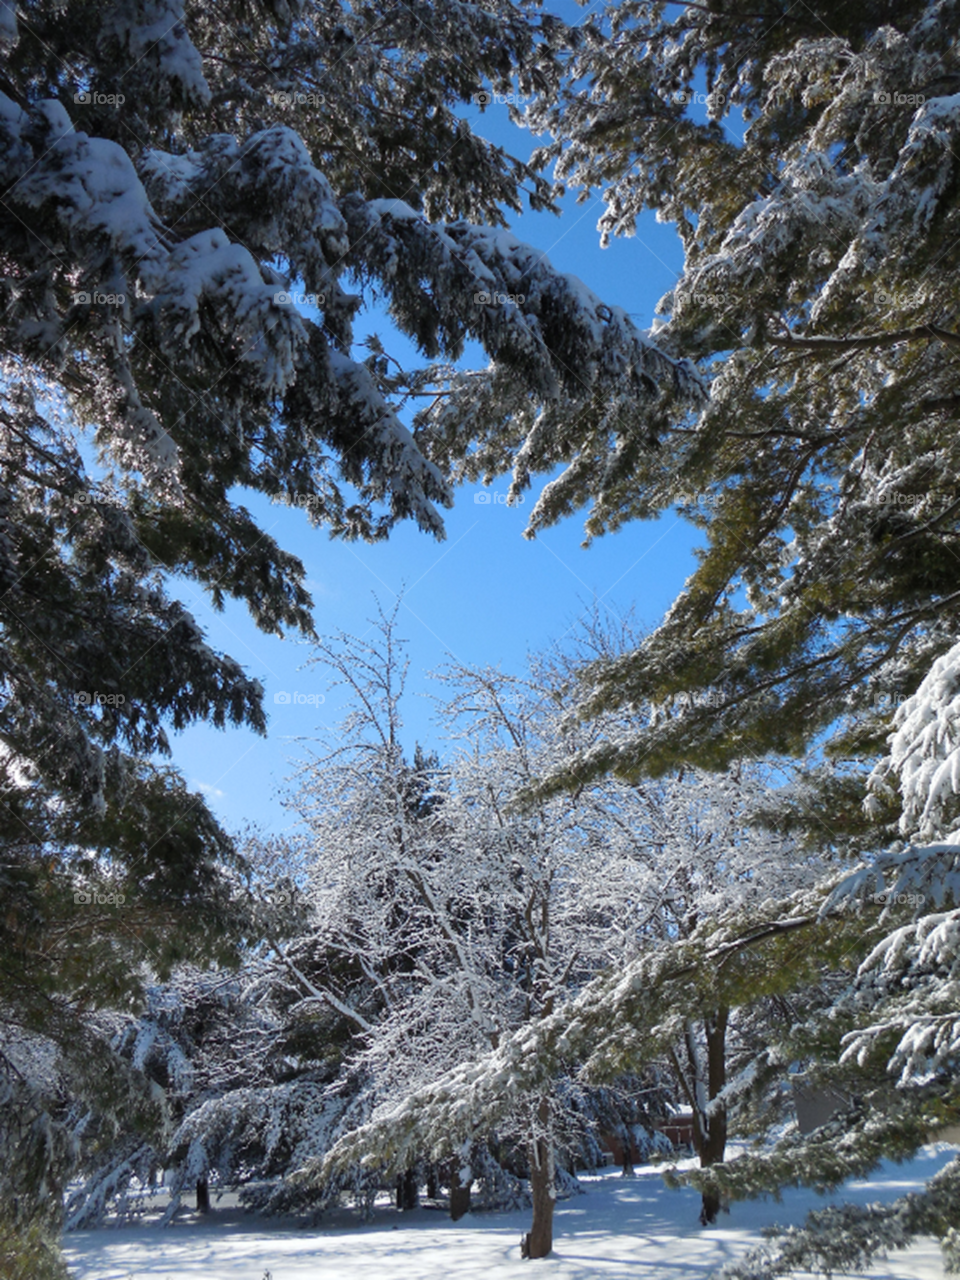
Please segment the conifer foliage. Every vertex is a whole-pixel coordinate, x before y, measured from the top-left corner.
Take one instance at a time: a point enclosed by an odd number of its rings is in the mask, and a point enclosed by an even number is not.
[[[603,235],[630,234],[645,208],[676,225],[684,245],[684,270],[662,302],[657,345],[694,360],[711,393],[701,407],[677,414],[670,405],[650,421],[660,449],[639,449],[622,469],[579,459],[546,489],[532,515],[533,531],[580,504],[589,504],[588,537],[675,506],[703,529],[707,543],[701,562],[662,623],[633,654],[590,671],[583,693],[583,711],[649,702],[665,709],[647,729],[604,747],[580,766],[630,771],[671,768],[689,757],[719,765],[744,750],[798,753],[822,730],[876,758],[892,706],[914,691],[932,662],[952,645],[957,632],[958,474],[956,407],[958,209],[956,199],[960,90],[955,0],[727,5],[624,1],[607,7],[609,40],[591,42],[575,55],[576,88],[554,103],[537,100],[530,115],[553,135],[540,158],[555,158],[560,178],[604,193]]]
[[[441,510],[453,500],[448,477],[399,418],[406,398],[430,388],[423,370],[395,374],[379,344],[359,350],[353,328],[366,293],[375,288],[427,360],[458,358],[468,337],[483,344],[502,393],[543,406],[629,393],[642,411],[661,394],[700,394],[698,380],[611,309],[503,229],[504,209],[550,206],[546,181],[475,133],[466,119],[484,82],[550,93],[577,38],[555,20],[504,0],[483,6],[80,0],[0,3],[0,200],[2,373],[0,377],[0,620],[3,885],[3,1014],[23,1034],[47,1033],[69,1059],[85,1042],[80,1011],[137,999],[144,958],[158,975],[174,960],[213,954],[232,920],[232,844],[176,771],[162,764],[172,731],[199,720],[265,729],[261,684],[215,649],[170,587],[178,575],[196,581],[216,608],[235,596],[264,631],[313,633],[301,561],[277,545],[237,498],[244,489],[301,506],[338,536],[379,539],[404,518],[441,537]],[[16,1209],[29,1217],[41,1192],[54,1205],[60,1183],[43,1172],[58,1150],[41,1106],[31,1137],[46,1151]],[[4,1058],[15,1091],[18,1057]],[[52,1075],[29,1098],[51,1096]]]
[[[314,0],[0,0],[0,458],[0,886],[0,1268],[18,1278],[61,1274],[54,1240],[66,1177],[81,1157],[89,1178],[69,1203],[74,1223],[92,1221],[165,1161],[176,1167],[171,1214],[189,1183],[298,1173],[260,1202],[286,1208],[352,1190],[369,1200],[384,1173],[408,1178],[442,1155],[459,1200],[500,1128],[525,1147],[535,1206],[530,1255],[548,1253],[561,1118],[624,1074],[671,1067],[695,1110],[706,1222],[722,1199],[798,1182],[829,1187],[960,1122],[958,600],[957,312],[960,0],[755,0],[749,6],[622,0],[576,29],[526,3],[319,3]],[[402,755],[389,627],[385,658],[355,645],[340,668],[363,706],[338,749],[304,773],[300,804],[315,846],[303,917],[258,906],[241,892],[251,868],[165,757],[174,731],[198,720],[266,729],[260,684],[212,646],[174,591],[178,575],[197,582],[216,608],[236,597],[265,632],[315,634],[302,567],[240,503],[243,490],[300,506],[337,537],[381,539],[406,518],[439,538],[456,481],[512,471],[512,495],[559,467],[531,510],[530,534],[586,505],[588,538],[675,507],[705,531],[701,563],[659,628],[629,648],[598,643],[583,671],[554,656],[522,687],[492,670],[453,672],[449,724],[467,745],[447,761]],[[678,226],[686,262],[650,334],[506,229],[506,213],[551,208],[556,180],[604,190],[603,235],[629,234],[645,208]],[[960,1178],[955,1161],[923,1191],[882,1210],[830,1209],[728,1271],[739,1280],[851,1265],[930,1232],[960,1270]],[[723,1164],[727,1116],[763,1118],[797,1072],[850,1102],[827,1126]],[[813,768],[811,786],[774,797],[800,842],[750,823],[767,778],[752,759],[802,753],[824,733],[850,769]],[[527,122],[547,137],[529,165],[483,140],[476,97],[486,85],[528,99]],[[377,294],[421,355],[418,368],[400,368],[376,337],[356,341],[365,300]],[[469,339],[487,353],[482,371],[457,365]],[[244,959],[237,981],[203,966]],[[789,1026],[769,1015],[787,999],[800,1015]],[[851,848],[865,857],[854,870],[829,865]]]

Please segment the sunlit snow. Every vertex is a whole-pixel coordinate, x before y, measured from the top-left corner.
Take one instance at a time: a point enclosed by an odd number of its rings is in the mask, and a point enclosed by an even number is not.
[[[234,1197],[225,1197],[206,1220],[188,1213],[169,1229],[150,1224],[69,1234],[65,1242],[72,1280],[288,1280],[420,1280],[541,1277],[553,1280],[691,1280],[702,1277],[760,1242],[761,1229],[774,1223],[799,1224],[808,1210],[827,1202],[809,1191],[786,1191],[782,1200],[735,1204],[714,1229],[698,1226],[699,1196],[693,1190],[667,1191],[655,1167],[644,1166],[630,1179],[611,1169],[579,1178],[585,1192],[557,1205],[553,1256],[529,1263],[520,1260],[519,1237],[530,1226],[527,1212],[471,1214],[455,1223],[434,1207],[399,1214],[382,1197],[371,1223],[363,1224],[349,1209],[325,1217],[317,1227],[302,1227],[289,1220],[255,1218],[238,1211]],[[910,1190],[917,1190],[955,1154],[956,1148],[941,1144],[924,1149],[914,1161],[899,1166],[886,1162],[871,1179],[850,1183],[842,1193],[850,1203],[888,1202]],[[941,1280],[943,1270],[939,1246],[929,1239],[860,1274],[876,1280]]]

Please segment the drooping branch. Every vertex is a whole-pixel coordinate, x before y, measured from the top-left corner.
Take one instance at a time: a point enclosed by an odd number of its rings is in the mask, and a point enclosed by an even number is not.
[[[811,336],[807,337],[788,335],[777,337],[767,335],[766,340],[773,346],[789,350],[801,350],[830,355],[843,352],[888,347],[902,342],[934,338],[950,344],[960,345],[960,335],[932,323],[892,331],[841,338]]]

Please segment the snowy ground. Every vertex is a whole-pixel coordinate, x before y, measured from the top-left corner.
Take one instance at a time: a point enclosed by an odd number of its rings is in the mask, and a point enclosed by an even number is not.
[[[699,1199],[692,1191],[668,1192],[655,1168],[646,1167],[629,1180],[612,1170],[580,1177],[587,1193],[557,1204],[554,1255],[546,1261],[526,1263],[519,1258],[519,1239],[529,1224],[525,1213],[469,1215],[457,1223],[427,1207],[402,1215],[384,1205],[367,1226],[347,1211],[309,1230],[287,1222],[258,1219],[222,1205],[202,1221],[188,1214],[171,1228],[143,1225],[70,1234],[65,1241],[71,1276],[79,1280],[266,1280],[447,1280],[530,1279],[531,1273],[549,1280],[701,1280],[716,1266],[748,1249],[768,1223],[800,1223],[808,1209],[826,1202],[810,1192],[787,1192],[781,1204],[769,1201],[735,1205],[716,1228],[704,1230],[697,1223]],[[889,1200],[919,1186],[957,1152],[941,1143],[905,1166],[886,1165],[868,1181],[852,1183],[845,1196],[860,1203]],[[874,1267],[868,1274],[876,1280],[941,1280],[943,1272],[939,1247],[931,1240]]]

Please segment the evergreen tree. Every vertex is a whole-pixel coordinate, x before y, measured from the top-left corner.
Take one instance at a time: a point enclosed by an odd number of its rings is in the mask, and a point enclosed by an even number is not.
[[[923,1142],[942,1135],[954,1141],[960,1133],[960,1017],[956,983],[960,968],[960,861],[958,857],[957,676],[958,646],[936,661],[917,692],[896,711],[888,752],[871,775],[867,810],[884,809],[894,791],[900,804],[899,840],[840,881],[821,907],[821,917],[837,911],[880,914],[855,949],[860,961],[853,980],[794,1039],[813,1059],[812,1079],[847,1091],[847,1111],[807,1138],[794,1136],[759,1156],[746,1158],[717,1173],[717,1183],[732,1195],[750,1195],[792,1182],[834,1187],[851,1174],[873,1168],[883,1156],[910,1156]],[[842,1206],[813,1213],[804,1227],[781,1233],[776,1240],[723,1272],[733,1280],[761,1280],[803,1269],[854,1269],[885,1249],[902,1247],[923,1234],[940,1239],[947,1271],[960,1272],[960,1160],[958,1156],[919,1193],[911,1193],[886,1206]]]
[[[176,960],[230,953],[223,933],[235,920],[231,844],[204,804],[164,762],[172,730],[199,720],[265,729],[261,687],[233,659],[210,648],[194,617],[172,596],[164,575],[194,579],[218,608],[228,595],[243,601],[262,630],[313,632],[301,561],[278,546],[237,498],[244,489],[301,506],[338,536],[380,538],[406,517],[439,537],[450,481],[399,417],[411,397],[432,393],[428,370],[394,371],[376,338],[360,351],[352,330],[366,293],[377,289],[428,361],[457,359],[468,337],[482,342],[504,394],[542,405],[630,394],[639,421],[657,394],[700,394],[697,378],[542,256],[502,230],[506,210],[550,207],[549,186],[531,169],[485,141],[457,114],[483,86],[552,93],[577,36],[556,20],[505,0],[482,6],[229,2],[214,11],[191,0],[27,0],[20,5],[0,3],[0,131],[3,366],[0,375],[0,618],[3,886],[1,1002],[9,1025],[58,1045],[62,1070],[84,1077],[91,1034],[83,1012],[133,1001]],[[41,1188],[54,1206],[59,1183],[40,1162],[14,1213],[28,1221]],[[44,1111],[30,1132],[52,1159]]]
[[[675,507],[702,529],[707,543],[697,568],[660,626],[630,655],[597,664],[585,676],[581,713],[652,703],[662,711],[650,724],[576,762],[577,771],[613,768],[626,776],[672,769],[689,760],[718,767],[748,752],[798,754],[829,726],[838,750],[877,753],[893,706],[910,693],[957,633],[956,559],[960,534],[956,408],[958,210],[955,197],[960,111],[956,0],[792,4],[767,0],[746,7],[619,0],[606,10],[606,25],[572,56],[570,87],[557,98],[530,104],[530,123],[553,134],[537,159],[556,160],[558,179],[604,193],[603,235],[631,234],[644,208],[676,225],[684,246],[683,273],[660,304],[657,346],[695,360],[710,392],[701,406],[657,403],[648,419],[648,440],[635,439],[611,456],[600,445],[590,413],[514,452],[494,426],[465,465],[475,472],[512,462],[516,488],[525,487],[534,468],[566,464],[531,510],[530,534],[588,503],[587,538]],[[454,410],[438,406],[424,412],[457,456],[470,423],[457,435]],[[572,771],[556,783],[576,785]]]
[[[711,390],[703,406],[656,403],[646,428],[612,457],[605,446],[619,405],[591,406],[563,432],[547,417],[542,433],[515,449],[496,418],[462,469],[476,475],[511,462],[518,492],[536,469],[566,463],[532,510],[531,532],[589,502],[588,537],[677,505],[708,535],[700,566],[660,627],[630,655],[603,656],[586,671],[577,713],[587,718],[651,707],[648,723],[593,741],[526,794],[537,802],[611,770],[628,780],[695,764],[718,768],[746,754],[801,753],[829,729],[835,753],[873,761],[882,750],[893,706],[922,688],[899,732],[866,816],[848,812],[864,776],[819,766],[811,775],[820,788],[788,805],[811,842],[870,851],[865,867],[835,885],[704,918],[686,940],[669,942],[592,986],[554,1017],[503,1044],[482,1064],[465,1064],[342,1144],[342,1153],[414,1142],[488,1123],[513,1099],[538,1087],[581,1049],[589,1072],[621,1070],[662,1050],[682,1019],[711,999],[741,1010],[784,996],[807,999],[808,1024],[752,1068],[769,1085],[796,1059],[809,1063],[809,1078],[850,1092],[850,1111],[808,1138],[790,1137],[766,1153],[700,1172],[702,1189],[736,1195],[797,1181],[832,1187],[887,1155],[904,1155],[956,1122],[956,847],[942,818],[955,811],[953,735],[957,481],[955,434],[955,159],[960,103],[953,0],[792,7],[774,2],[736,9],[628,1],[608,9],[609,33],[576,51],[570,94],[528,113],[555,137],[539,158],[558,160],[558,178],[606,188],[605,233],[628,232],[643,207],[678,224],[686,262],[655,335],[663,350],[696,358]],[[798,1266],[849,1265],[928,1230],[956,1262],[957,1176],[955,1164],[924,1191],[884,1211],[829,1213],[737,1275],[779,1274]],[[423,412],[442,456],[457,465],[468,421],[462,407],[496,400],[496,384],[459,379],[447,400]],[[938,844],[886,849],[901,809],[908,833]],[[930,709],[934,686],[945,697],[942,714]],[[695,99],[705,80],[705,122]],[[898,775],[903,794],[879,784]],[[837,806],[818,813],[816,794]]]
[[[684,271],[661,305],[660,346],[695,358],[711,389],[701,409],[652,424],[661,448],[643,452],[619,475],[584,457],[544,493],[533,526],[590,500],[589,535],[676,505],[707,534],[700,565],[662,623],[630,656],[599,661],[585,672],[576,710],[582,716],[653,704],[648,723],[597,745],[533,791],[539,797],[610,769],[627,778],[690,763],[718,767],[743,754],[801,753],[822,739],[839,763],[811,769],[812,789],[789,804],[788,822],[812,844],[867,854],[865,865],[829,899],[829,913],[857,907],[841,929],[857,975],[829,1000],[762,1075],[769,1080],[793,1056],[809,1062],[812,1079],[848,1091],[852,1109],[824,1131],[778,1145],[772,1154],[704,1172],[698,1185],[733,1195],[800,1181],[833,1186],[886,1155],[905,1155],[956,1120],[956,903],[954,719],[958,466],[952,418],[956,406],[955,159],[960,104],[954,3],[755,5],[749,9],[628,2],[609,8],[609,37],[583,48],[576,63],[590,90],[533,109],[555,137],[542,156],[558,159],[558,176],[605,189],[604,234],[629,233],[643,207],[677,224],[685,249]],[[881,1212],[829,1211],[732,1275],[755,1276],[857,1265],[878,1249],[931,1231],[956,1266],[956,1165],[923,1192]],[[822,918],[813,898],[796,919],[782,907],[754,918],[736,949]],[[872,778],[865,812],[858,804],[897,707],[889,755]],[[801,985],[824,978],[798,964]]]

